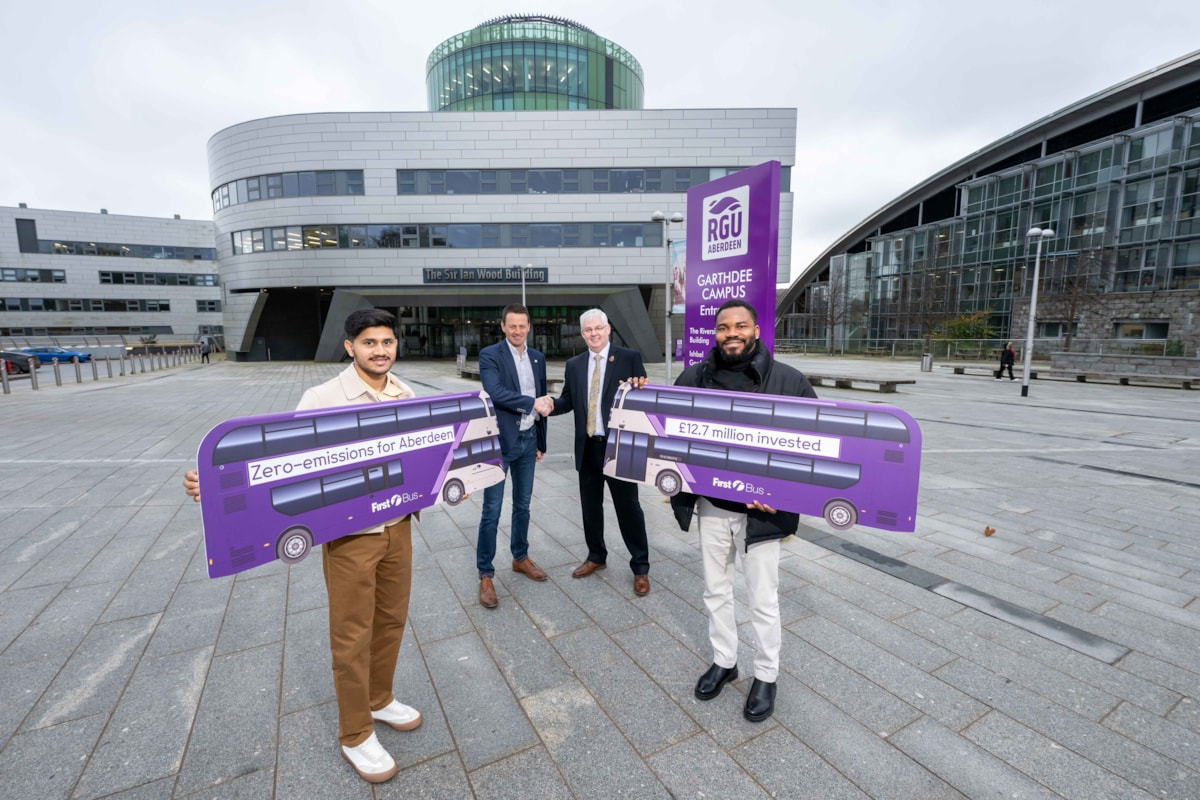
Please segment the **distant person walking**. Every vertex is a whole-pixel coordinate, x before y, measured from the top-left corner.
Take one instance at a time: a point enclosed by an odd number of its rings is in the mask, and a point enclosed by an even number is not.
[[[1012,342],[1010,341],[1005,344],[1000,356],[1000,367],[996,371],[995,376],[995,380],[1000,380],[1005,369],[1007,368],[1009,379],[1014,380],[1013,367],[1015,360],[1015,352],[1012,346]]]
[[[210,363],[210,358],[211,346],[209,340],[206,339],[202,342],[200,350],[201,358],[201,363]]]

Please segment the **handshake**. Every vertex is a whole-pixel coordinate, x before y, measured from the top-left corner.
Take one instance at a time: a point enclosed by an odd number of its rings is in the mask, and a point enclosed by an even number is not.
[[[549,394],[541,397],[536,398],[534,402],[533,409],[536,413],[540,414],[544,417],[550,416],[554,410],[554,400]]]

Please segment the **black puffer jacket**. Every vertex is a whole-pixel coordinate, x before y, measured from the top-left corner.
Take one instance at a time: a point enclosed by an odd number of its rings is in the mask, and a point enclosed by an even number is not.
[[[817,396],[811,384],[801,372],[774,359],[758,341],[747,375],[754,379],[758,393],[813,398]],[[747,516],[746,548],[755,543],[784,538],[796,532],[800,515],[778,509],[772,514],[742,507]],[[715,347],[703,361],[689,367],[676,380],[674,385],[709,389],[714,388],[713,376],[720,368],[716,360]],[[673,512],[683,531],[689,529],[698,495],[682,492],[670,498]],[[732,508],[728,501],[715,500],[714,503],[726,508]]]

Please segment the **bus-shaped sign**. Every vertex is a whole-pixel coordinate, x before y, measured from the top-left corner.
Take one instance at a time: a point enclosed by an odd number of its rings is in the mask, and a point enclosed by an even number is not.
[[[198,468],[201,485],[201,506],[209,575],[214,578],[239,572],[279,559],[291,563],[302,560],[314,546],[379,525],[442,501],[454,506],[470,493],[499,482],[504,476],[494,408],[486,393],[478,391],[363,405],[271,414],[226,420],[207,434],[199,447]]]
[[[900,409],[883,405],[651,385],[638,390],[625,383],[618,389],[610,419],[604,470],[608,476],[654,485],[666,496],[684,492],[745,503],[759,501],[774,508],[821,517],[835,529],[844,530],[856,524],[893,531],[915,530],[922,436],[916,421]]]

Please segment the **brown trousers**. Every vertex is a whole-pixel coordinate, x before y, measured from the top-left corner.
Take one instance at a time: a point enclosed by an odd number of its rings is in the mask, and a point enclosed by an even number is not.
[[[373,733],[373,720],[370,712],[384,707],[393,700],[393,679],[408,612],[412,569],[411,521],[408,517],[379,533],[348,536],[323,544],[323,566],[329,604],[329,628],[333,678],[339,714],[339,741],[344,746],[353,747],[363,743]]]

